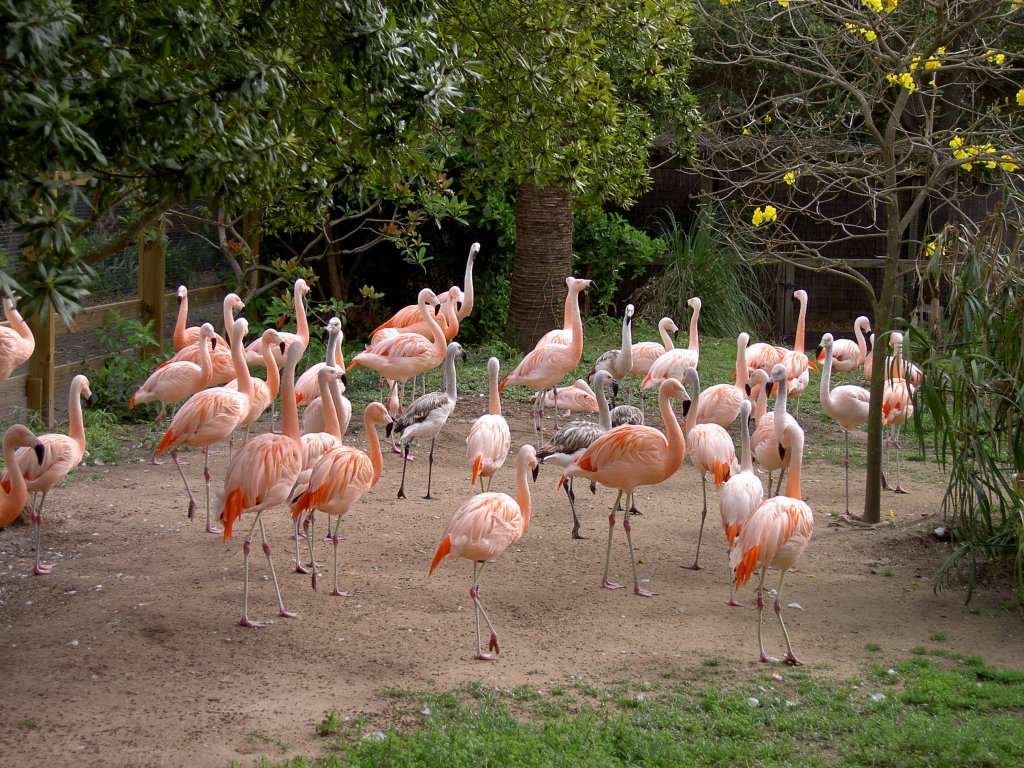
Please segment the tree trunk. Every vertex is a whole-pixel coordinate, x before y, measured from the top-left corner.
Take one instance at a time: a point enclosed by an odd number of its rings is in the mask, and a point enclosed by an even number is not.
[[[551,329],[562,326],[563,308],[566,292],[565,278],[571,274],[573,225],[571,197],[568,191],[551,187],[539,188],[529,184],[521,184],[517,192],[515,253],[506,341],[521,351],[531,350],[539,337]]]

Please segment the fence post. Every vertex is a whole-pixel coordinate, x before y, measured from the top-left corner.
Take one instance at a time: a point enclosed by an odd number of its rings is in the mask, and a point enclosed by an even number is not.
[[[140,234],[138,244],[139,252],[138,291],[140,302],[140,320],[144,324],[150,320],[154,320],[155,347],[145,347],[142,351],[143,355],[159,354],[163,348],[165,336],[164,332],[166,247],[165,225],[162,217],[155,234],[153,230]]]
[[[56,328],[57,316],[51,303],[48,308],[46,321],[42,322],[36,312],[25,318],[33,334],[35,342],[34,351],[28,362],[28,369],[26,383],[26,399],[28,409],[36,411],[40,414],[48,431],[54,428],[54,400],[55,394],[54,375],[56,340]]]

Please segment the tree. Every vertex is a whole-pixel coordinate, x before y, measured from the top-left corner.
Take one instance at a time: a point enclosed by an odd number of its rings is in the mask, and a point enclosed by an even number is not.
[[[227,226],[252,207],[263,212],[263,225],[285,230],[324,227],[336,202],[343,201],[350,210],[379,210],[383,194],[410,195],[418,177],[435,186],[434,164],[422,150],[421,135],[459,95],[455,58],[439,44],[432,4],[426,0],[361,0],[327,5],[315,2],[164,0],[0,0],[4,66],[0,72],[0,219],[14,223],[25,237],[17,279],[27,297],[23,305],[45,313],[51,301],[66,321],[74,314],[88,266],[125,246],[173,206],[201,199],[222,230],[220,240],[228,254]],[[127,206],[131,219],[121,235],[81,254],[77,238],[94,222]],[[15,281],[6,271],[0,274],[8,290]]]
[[[566,275],[570,274],[572,254],[572,211],[574,203],[610,201],[626,205],[649,185],[648,158],[658,132],[673,136],[680,151],[686,152],[698,117],[685,85],[690,43],[686,4],[664,0],[633,0],[617,3],[576,3],[565,0],[493,0],[489,2],[444,1],[446,33],[457,41],[474,74],[466,83],[467,102],[460,137],[471,159],[461,170],[460,180],[471,194],[492,187],[513,187],[516,199],[516,241],[508,341],[521,349],[529,348],[543,332],[560,323]]]
[[[906,0],[809,0],[702,0],[697,12],[703,45],[694,58],[704,75],[702,99],[708,129],[700,136],[701,172],[707,176],[708,201],[721,208],[721,234],[756,259],[787,262],[844,275],[862,288],[871,305],[876,339],[868,432],[868,461],[864,521],[876,522],[880,519],[881,409],[886,341],[893,322],[895,289],[905,269],[900,260],[922,256],[948,224],[955,224],[968,238],[977,234],[978,210],[1014,185],[1022,155],[1019,41],[1024,8],[1017,2],[913,2]],[[844,248],[867,241],[885,263],[880,290],[844,261]]]

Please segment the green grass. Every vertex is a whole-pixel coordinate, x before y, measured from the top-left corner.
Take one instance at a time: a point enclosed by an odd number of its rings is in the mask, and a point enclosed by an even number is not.
[[[523,688],[493,689],[476,682],[444,693],[413,694],[392,700],[385,727],[362,718],[340,719],[333,710],[325,715],[332,727],[316,729],[325,738],[325,755],[260,765],[319,768],[339,766],[527,766],[588,765],[700,766],[715,765],[772,766],[995,766],[1024,764],[1024,673],[989,667],[981,659],[937,653],[894,664],[870,666],[862,678],[835,683],[805,668],[735,673],[735,669],[704,666],[688,683],[621,683],[605,688],[572,686],[550,691]]]

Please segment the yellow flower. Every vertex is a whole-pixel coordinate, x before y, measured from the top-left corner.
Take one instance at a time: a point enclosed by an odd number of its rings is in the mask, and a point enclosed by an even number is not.
[[[777,210],[774,206],[766,205],[763,209],[760,207],[755,208],[752,219],[752,223],[756,226],[773,221],[777,220]]]
[[[924,245],[924,252],[927,257],[933,256],[936,250],[937,245],[935,241],[930,241]]]
[[[788,8],[789,4],[789,0],[778,0],[778,4],[783,8]]]
[[[766,124],[770,124],[772,121],[772,116],[770,115],[765,115],[762,121]]]
[[[783,181],[788,185],[793,185],[796,179],[796,175],[795,171],[788,171],[783,177]]]
[[[897,74],[887,74],[886,77],[887,81],[891,84],[901,86],[911,93],[915,92],[916,86],[913,76],[908,72]]]
[[[872,42],[877,39],[877,35],[875,31],[870,29],[865,28],[861,27],[859,31],[863,34],[867,41]]]
[[[987,59],[988,63],[998,65],[1003,65],[1006,59],[1005,54],[989,49],[987,52]]]
[[[1019,106],[1024,106],[1024,87],[1017,92],[1016,97],[1016,101]]]
[[[954,149],[958,149],[962,147],[964,143],[964,139],[960,136],[956,136],[949,141],[949,146]]]
[[[861,0],[863,5],[876,12],[882,12],[882,4],[881,0]]]
[[[999,165],[1001,169],[1008,172],[1012,172],[1018,170],[1018,165],[1014,163],[1011,155],[1007,154],[1003,154],[1001,157],[1002,161]]]
[[[945,47],[938,47],[935,54],[934,54],[929,57],[924,66],[926,70],[933,70],[939,68],[941,65],[940,57],[944,56],[946,52]]]

